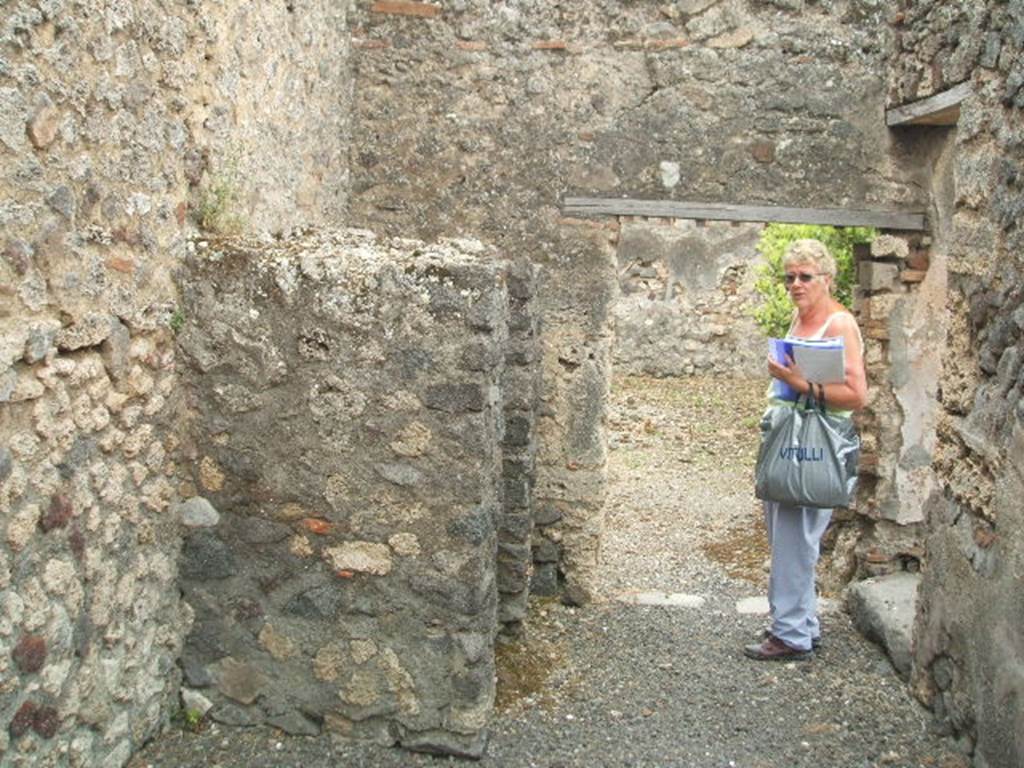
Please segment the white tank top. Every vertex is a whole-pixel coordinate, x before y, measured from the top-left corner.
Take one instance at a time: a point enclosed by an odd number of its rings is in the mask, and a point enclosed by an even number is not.
[[[795,312],[789,330],[787,333],[787,338],[810,340],[820,340],[826,337],[825,335],[833,319],[840,315],[845,315],[849,316],[853,319],[852,315],[848,311],[842,310],[831,313],[823,324],[813,335],[800,337],[793,335],[793,329],[797,322],[797,316]],[[857,331],[858,339],[860,343],[860,351],[863,356],[863,339],[858,325],[854,322],[854,326]]]

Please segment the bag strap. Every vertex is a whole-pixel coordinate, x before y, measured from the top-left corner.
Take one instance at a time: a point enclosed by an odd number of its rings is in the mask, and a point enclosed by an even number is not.
[[[796,402],[796,407],[800,406],[801,399],[804,399],[804,410],[819,410],[823,415],[826,411],[826,407],[823,386],[818,384],[819,397],[814,394],[814,383],[810,383],[808,391],[799,395]]]

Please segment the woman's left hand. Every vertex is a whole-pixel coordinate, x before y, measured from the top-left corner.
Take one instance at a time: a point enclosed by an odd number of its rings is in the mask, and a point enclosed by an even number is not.
[[[793,389],[799,392],[805,390],[806,379],[800,369],[791,356],[786,355],[786,364],[779,363],[769,356],[768,363],[768,369],[771,376],[784,382]]]

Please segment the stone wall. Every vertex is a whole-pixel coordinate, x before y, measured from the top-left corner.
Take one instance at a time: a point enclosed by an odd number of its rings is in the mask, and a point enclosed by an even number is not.
[[[197,616],[183,656],[189,683],[211,699],[213,719],[237,725],[266,721],[295,733],[317,732],[321,724],[340,735],[428,750],[480,755],[494,695],[494,637],[497,630],[498,591],[514,593],[507,571],[518,563],[523,591],[529,564],[528,538],[508,539],[513,520],[528,511],[517,484],[530,482],[523,469],[503,478],[503,462],[526,461],[533,402],[528,387],[507,402],[506,358],[530,380],[529,339],[510,338],[507,268],[479,244],[467,241],[431,246],[408,240],[378,242],[367,232],[348,232],[273,243],[218,242],[198,250],[181,277],[187,319],[178,339],[185,358],[191,427],[183,450],[194,469],[195,507],[208,509],[185,540],[181,567],[185,598]],[[511,280],[518,337],[529,330],[530,273]]]
[[[466,233],[496,243],[503,253],[525,258],[541,267],[538,307],[543,339],[535,512],[547,530],[535,547],[545,565],[534,574],[550,588],[554,577],[579,600],[589,596],[587,572],[597,567],[604,481],[603,426],[616,281],[615,254],[616,224],[589,227],[562,220],[557,212],[565,194],[821,206],[919,206],[922,196],[889,153],[890,139],[882,121],[884,48],[888,37],[877,3],[867,1],[802,3],[691,0],[677,3],[594,0],[565,4],[464,1],[444,4],[359,4],[352,15],[355,84],[351,170],[350,222],[385,232],[425,237]]]
[[[623,221],[617,250],[620,296],[615,305],[615,339],[614,364],[620,373],[674,376],[701,374],[752,376],[764,375],[766,350],[765,337],[752,317],[756,297],[753,288],[759,256],[755,248],[763,227],[758,224],[735,225],[723,222],[699,223],[685,220],[651,222]]]
[[[943,486],[929,498],[926,564],[915,636],[915,690],[973,753],[975,766],[998,768],[1021,765],[1024,757],[1024,606],[1020,599],[1020,575],[1024,567],[1024,482],[1024,419],[1021,370],[1024,286],[1024,194],[1024,88],[1024,3],[1016,1],[967,4],[928,2],[907,3],[893,19],[899,45],[891,75],[891,102],[899,105],[967,80],[975,91],[963,105],[949,155],[955,187],[952,207],[940,211],[939,228],[947,231],[949,280],[948,335],[940,385],[941,407],[935,464]]]
[[[177,73],[188,106],[184,123],[191,141],[184,156],[187,178],[194,187],[190,202],[198,217],[208,210],[215,228],[286,233],[310,225],[342,222],[347,202],[351,88],[347,10],[350,3],[327,0],[289,0],[278,3],[258,3],[230,0],[218,6],[205,5],[196,19],[176,19],[178,25],[195,24],[201,33],[187,43],[188,58],[198,63]]]
[[[170,274],[183,254],[191,220],[230,144],[245,178],[227,185],[225,214],[279,227],[320,220],[343,204],[344,134],[321,124],[295,130],[296,116],[312,111],[343,126],[347,103],[340,78],[346,61],[344,12],[325,2],[296,7],[236,2],[213,4],[13,0],[0,10],[0,760],[5,765],[118,766],[176,710],[177,657],[191,618],[174,585],[181,532],[172,512],[182,471],[173,459],[177,380],[173,331],[182,320]]]
[[[922,526],[927,498],[939,485],[932,463],[935,454],[938,386],[945,333],[946,274],[943,254],[934,251],[932,237],[917,233],[880,234],[870,245],[855,248],[858,278],[854,308],[863,332],[868,380],[868,404],[855,416],[862,438],[861,475],[855,508],[839,511],[829,536],[832,541],[826,580],[831,588],[840,589],[853,578],[880,576],[904,570],[918,572],[924,555]]]

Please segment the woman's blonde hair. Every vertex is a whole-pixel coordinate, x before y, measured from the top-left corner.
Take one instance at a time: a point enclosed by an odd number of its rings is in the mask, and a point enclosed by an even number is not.
[[[837,269],[835,260],[824,243],[819,240],[811,238],[794,240],[785,249],[782,261],[783,270],[791,266],[802,264],[812,264],[818,273],[827,275],[834,281]]]

